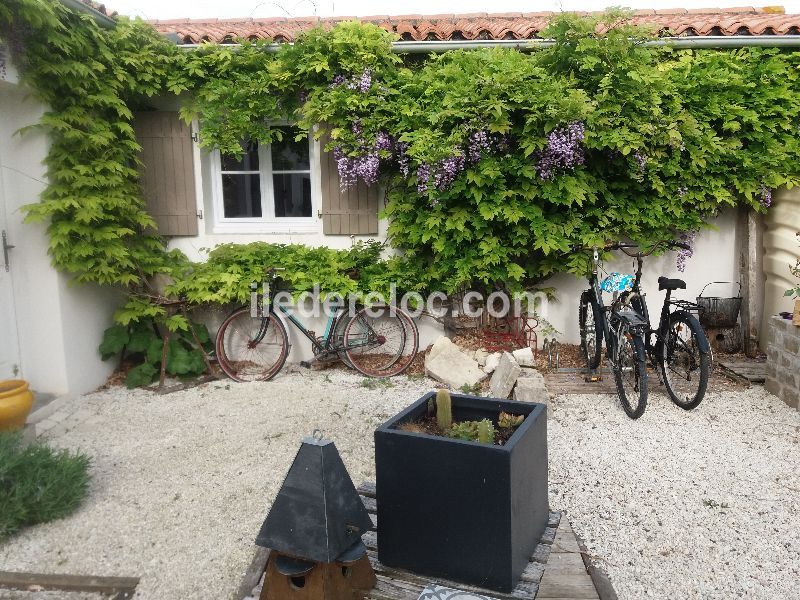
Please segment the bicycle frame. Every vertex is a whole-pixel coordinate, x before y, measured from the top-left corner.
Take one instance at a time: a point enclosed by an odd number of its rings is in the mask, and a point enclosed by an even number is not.
[[[344,307],[333,312],[329,315],[324,335],[318,338],[315,332],[305,327],[301,321],[284,306],[274,303],[274,293],[270,285],[268,289],[268,305],[258,301],[258,318],[261,318],[261,325],[258,333],[250,343],[257,344],[262,341],[267,332],[269,324],[269,319],[264,317],[264,310],[267,309],[275,314],[276,309],[304,335],[312,344],[314,354],[318,357],[337,353],[341,348],[332,345],[333,333],[340,319],[345,317]],[[350,343],[347,348],[355,348],[370,345],[372,338],[368,338],[360,343]]]
[[[619,334],[613,321],[618,321],[625,329],[637,333],[640,329],[643,336],[650,323],[634,310],[626,309],[620,310],[614,309],[613,306],[605,307],[598,277],[599,254],[598,249],[593,249],[593,268],[588,278],[589,279],[591,295],[590,299],[599,309],[603,331],[603,335],[606,345],[606,355],[615,362],[616,358],[617,339],[614,334]],[[629,292],[623,292],[620,298],[623,302]]]
[[[635,295],[630,302],[642,316],[647,323],[647,333],[645,341],[645,346],[648,354],[653,362],[661,352],[661,346],[668,333],[671,312],[670,307],[675,306],[688,312],[699,310],[698,304],[684,300],[675,300],[671,299],[672,290],[667,289],[662,306],[657,329],[652,329],[649,311],[645,295],[641,290],[641,283],[643,263],[643,257],[640,252],[636,254],[636,270],[633,287],[630,293]],[[707,352],[705,348],[701,346],[701,352]]]

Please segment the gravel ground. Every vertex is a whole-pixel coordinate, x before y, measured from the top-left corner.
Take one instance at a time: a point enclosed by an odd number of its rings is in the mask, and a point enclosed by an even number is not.
[[[355,483],[374,479],[372,433],[375,427],[432,387],[430,379],[398,377],[387,384],[340,370],[284,374],[267,384],[230,384],[219,382],[164,396],[115,388],[82,397],[61,411],[72,414],[46,435],[58,446],[83,449],[94,457],[92,491],[84,506],[67,519],[27,529],[0,547],[0,570],[142,577],[136,597],[152,599],[228,598],[234,593],[251,558],[253,540],[303,437],[318,427],[335,442]],[[552,507],[566,510],[576,532],[584,538],[597,563],[608,572],[621,598],[800,598],[800,474],[800,415],[758,387],[746,391],[711,393],[696,411],[685,413],[655,393],[642,420],[629,421],[612,396],[560,396],[554,399],[549,431]]]
[[[620,598],[699,598],[800,599],[800,414],[757,386],[750,390],[709,394],[697,410],[688,413],[676,408],[664,395],[651,395],[645,415],[635,422],[627,419],[613,396],[562,396],[554,399],[554,414],[549,423],[551,506],[564,508],[576,532],[583,537],[596,562],[607,571]]]
[[[136,598],[160,599],[227,599],[235,592],[252,557],[254,538],[303,438],[319,428],[335,442],[355,484],[374,479],[373,429],[431,388],[433,381],[396,377],[387,385],[345,372],[332,370],[281,375],[268,384],[230,384],[218,382],[163,396],[144,391],[115,388],[82,397],[68,408],[83,417],[74,424],[69,418],[46,435],[58,446],[83,449],[93,457],[93,478],[88,499],[78,511],[66,519],[29,528],[0,546],[0,570],[141,577]]]

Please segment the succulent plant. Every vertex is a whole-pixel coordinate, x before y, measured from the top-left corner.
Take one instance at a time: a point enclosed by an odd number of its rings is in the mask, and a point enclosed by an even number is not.
[[[495,431],[492,422],[488,419],[484,419],[477,422],[477,432],[478,442],[489,444],[494,444]]]
[[[501,412],[498,419],[498,426],[501,428],[513,428],[518,427],[522,423],[524,419],[524,415],[514,415],[505,412]]]
[[[449,392],[445,389],[438,389],[436,396],[436,417],[437,423],[443,432],[446,432],[450,430],[452,426],[452,400]]]
[[[478,439],[477,426],[477,421],[465,421],[453,425],[449,432],[449,436],[456,439],[460,439],[470,441],[475,441]]]

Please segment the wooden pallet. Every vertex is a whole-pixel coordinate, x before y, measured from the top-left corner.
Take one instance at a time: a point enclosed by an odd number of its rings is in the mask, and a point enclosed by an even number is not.
[[[435,584],[477,594],[498,600],[532,600],[536,598],[570,600],[598,600],[599,596],[592,578],[587,571],[581,548],[569,524],[556,512],[551,512],[548,525],[516,588],[510,593],[501,593],[450,581],[419,576],[404,570],[387,567],[380,563],[377,552],[377,507],[374,483],[364,483],[357,489],[372,521],[372,529],[361,537],[367,547],[369,560],[376,574],[377,584],[368,597],[372,600],[417,600],[422,592],[428,585]],[[258,596],[269,551],[259,548],[240,588],[239,598]],[[610,597],[604,594],[602,600]]]
[[[107,577],[60,574],[48,574],[21,572],[12,572],[0,571],[0,589],[9,589],[27,591],[50,591],[95,593],[103,595],[113,596],[113,600],[125,600],[132,597],[139,582],[139,578],[125,577]]]
[[[750,383],[764,383],[766,376],[766,361],[755,359],[724,359],[718,363],[724,370],[728,371],[738,378],[746,381]]]

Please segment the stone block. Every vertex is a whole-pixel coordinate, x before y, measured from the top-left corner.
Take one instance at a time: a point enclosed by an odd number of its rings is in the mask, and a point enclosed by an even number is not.
[[[428,376],[446,384],[455,389],[460,389],[464,386],[475,386],[487,377],[486,373],[482,371],[476,361],[462,352],[447,337],[441,337],[425,358],[425,369]]]
[[[777,378],[777,368],[775,362],[768,362],[766,365],[766,377],[774,379]]]
[[[521,348],[512,352],[512,355],[516,361],[520,366],[526,367],[530,367],[534,366],[534,357],[533,350],[529,347],[524,347],[526,348]]]
[[[800,390],[796,388],[783,387],[781,399],[788,405],[793,408],[800,409]]]
[[[490,374],[496,369],[500,359],[502,353],[496,352],[487,356],[485,364],[483,368],[486,373]]]
[[[482,367],[486,365],[486,361],[489,355],[489,353],[485,350],[480,349],[475,351],[474,357],[478,364]]]
[[[782,387],[779,382],[775,379],[767,379],[765,382],[765,389],[770,393],[776,396],[781,397],[781,389]]]
[[[504,351],[500,358],[497,367],[494,371],[490,383],[491,396],[498,398],[508,398],[521,372],[521,368],[510,353]]]
[[[783,349],[787,352],[791,354],[797,355],[800,351],[800,335],[784,335]]]

